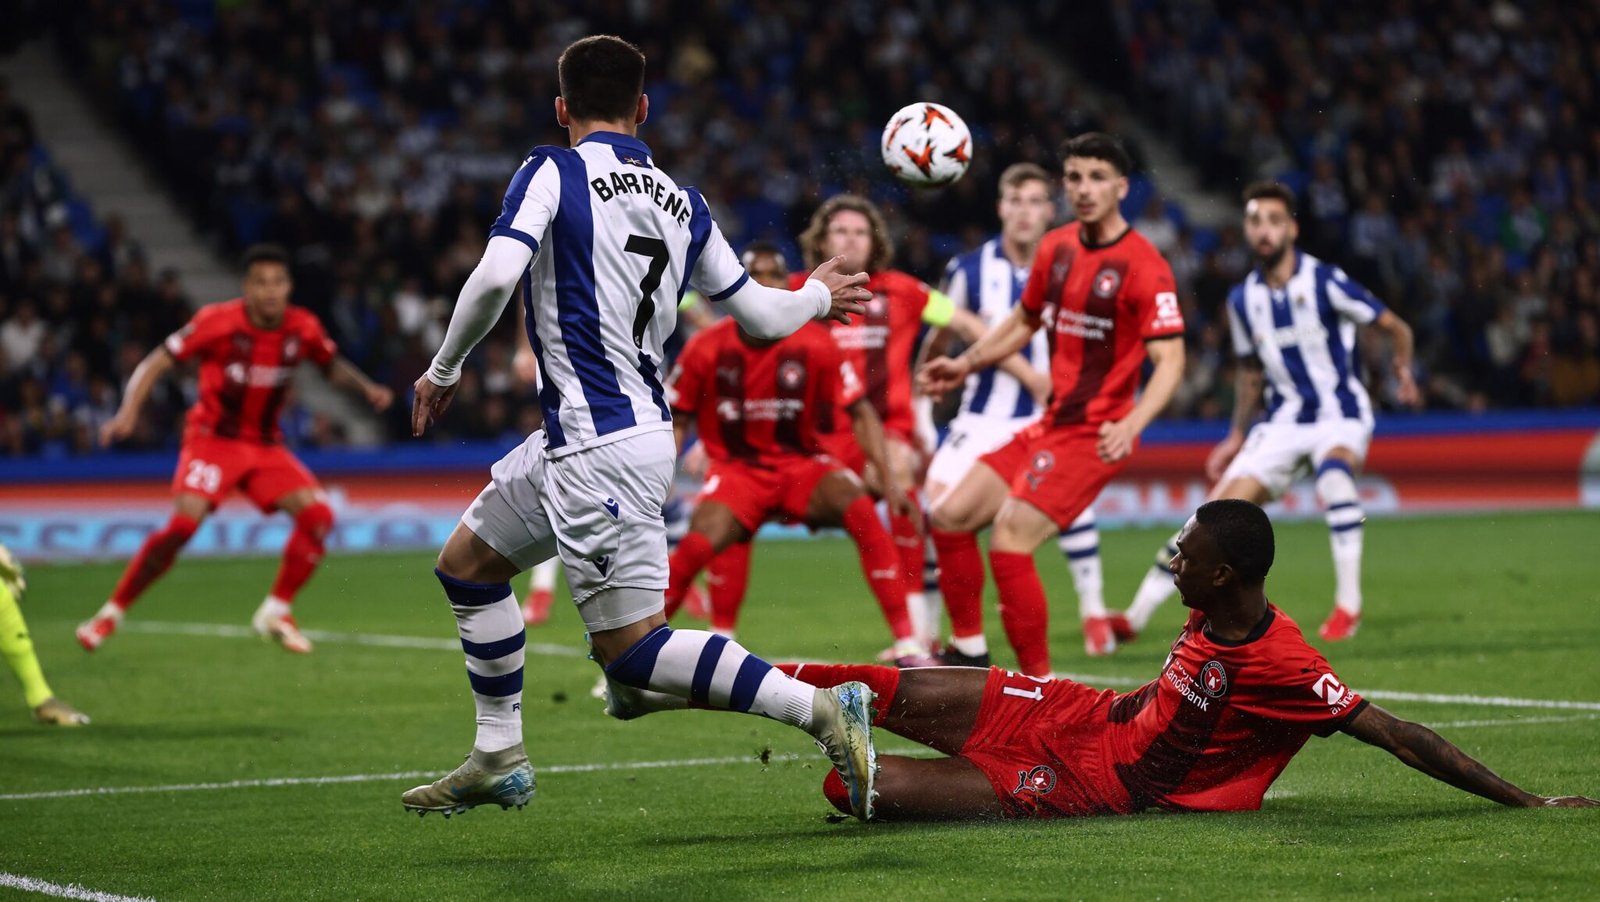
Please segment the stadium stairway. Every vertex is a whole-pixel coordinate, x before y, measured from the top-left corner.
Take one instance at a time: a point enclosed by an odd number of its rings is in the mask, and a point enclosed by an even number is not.
[[[179,271],[189,296],[199,304],[239,296],[239,274],[195,230],[118,132],[94,111],[43,40],[31,42],[9,56],[0,56],[0,72],[9,81],[13,94],[32,114],[40,143],[47,147],[55,165],[70,178],[75,193],[93,204],[98,215],[119,212],[147,254],[152,274],[170,267]],[[295,389],[306,408],[341,422],[352,445],[369,446],[382,442],[381,425],[359,399],[335,390],[307,367],[296,373]]]

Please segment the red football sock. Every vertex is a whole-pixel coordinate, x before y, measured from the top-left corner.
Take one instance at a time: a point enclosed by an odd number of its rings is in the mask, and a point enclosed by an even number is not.
[[[1048,612],[1046,598],[1032,555],[991,550],[989,559],[999,593],[1001,620],[1009,641],[1017,655],[1021,672],[1026,675],[1045,676],[1051,672],[1050,655],[1048,643]]]
[[[334,522],[333,510],[325,503],[317,502],[301,510],[295,518],[295,527],[284,548],[281,565],[271,590],[273,596],[285,602],[292,602],[295,596],[312,574],[323,556],[325,548],[325,539]]]
[[[911,517],[889,514],[889,524],[898,556],[902,577],[907,591],[918,591],[921,585],[925,558],[925,540],[918,528],[918,520],[922,517],[919,494],[914,488],[908,494],[917,508]]]
[[[940,576],[939,585],[949,617],[952,637],[965,638],[983,635],[982,593],[985,573],[976,533],[968,532],[948,532],[934,529],[931,535],[938,559]]]
[[[711,560],[715,554],[712,544],[704,534],[691,531],[685,535],[669,558],[669,585],[665,594],[665,616],[669,619],[677,612],[692,581]]]
[[[854,664],[799,664],[781,663],[774,665],[778,670],[819,688],[831,688],[847,682],[859,681],[867,684],[874,694],[874,724],[881,722],[897,691],[902,671],[895,667],[882,665]]]
[[[863,494],[848,506],[844,514],[844,527],[856,544],[864,575],[896,640],[911,637],[913,633],[905,597],[905,584],[894,544],[879,522],[873,500]]]
[[[747,592],[750,564],[751,542],[734,543],[715,557],[709,565],[708,581],[711,611],[710,625],[713,631],[732,633],[735,629],[739,613]]]
[[[826,799],[840,812],[847,815],[852,813],[849,800],[849,792],[840,775],[836,769],[830,769],[824,780],[822,789]]]
[[[110,598],[112,603],[125,611],[146,588],[169,569],[181,549],[198,529],[199,521],[182,514],[174,514],[164,528],[149,535],[124,571]]]

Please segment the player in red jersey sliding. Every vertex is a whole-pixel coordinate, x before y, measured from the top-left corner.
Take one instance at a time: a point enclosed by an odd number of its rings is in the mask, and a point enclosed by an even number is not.
[[[958,357],[933,359],[918,374],[924,390],[936,396],[963,385],[968,375],[1018,351],[1042,324],[1050,323],[1052,404],[1040,420],[979,461],[931,510],[932,527],[945,533],[976,531],[992,523],[989,559],[999,594],[1002,623],[1024,674],[1042,677],[1051,673],[1046,598],[1033,561],[1033,550],[1068,527],[1126,465],[1142,431],[1170,401],[1184,370],[1183,323],[1170,267],[1153,245],[1132,229],[1118,209],[1128,190],[1129,157],[1116,138],[1089,132],[1065,142],[1062,152],[1066,193],[1078,220],[1046,234],[1036,251],[1024,292],[1013,314]],[[1116,643],[1102,601],[1098,610],[1082,610],[1086,651],[1091,655],[1110,654]],[[975,555],[940,554],[943,579],[982,585],[982,561]],[[1141,399],[1133,401],[1146,354],[1155,366]]]
[[[1267,790],[1310,736],[1342,732],[1385,750],[1430,777],[1504,805],[1516,807],[1595,807],[1600,802],[1579,796],[1549,798],[1531,794],[1505,780],[1426,727],[1397,718],[1346,687],[1289,617],[1267,600],[1263,583],[1274,557],[1273,529],[1264,511],[1248,501],[1228,499],[1208,502],[1187,522],[1170,566],[1184,605],[1193,610],[1156,680],[1125,694],[1001,670],[957,667],[905,670],[873,665],[779,665],[820,687],[860,679],[875,691],[874,726],[945,753],[949,757],[929,759],[881,755],[875,819],[940,819],[1109,815],[1156,809],[1177,812],[1258,810]],[[823,783],[826,796],[845,812],[850,810],[836,772]]]
[[[671,556],[666,602],[668,617],[677,609],[692,581],[720,552],[748,543],[762,523],[772,519],[800,522],[814,528],[843,527],[857,544],[864,574],[895,636],[898,661],[904,666],[936,664],[914,636],[906,609],[905,590],[894,545],[878,519],[874,502],[855,473],[825,453],[821,435],[833,428],[836,410],[846,417],[865,458],[888,479],[885,495],[895,516],[912,515],[911,499],[885,460],[883,428],[865,394],[862,381],[825,326],[811,323],[783,340],[759,340],[746,333],[730,317],[693,336],[681,352],[667,387],[680,448],[694,427],[711,463],[687,533]],[[775,248],[758,247],[745,253],[746,265],[752,269],[781,266]],[[713,628],[731,632],[737,609],[722,603],[713,608]]]
[[[165,571],[212,510],[237,488],[266,515],[282,509],[294,522],[273,587],[251,620],[256,631],[292,652],[309,653],[312,644],[300,631],[290,610],[294,598],[322,558],[325,540],[335,516],[315,478],[283,444],[279,418],[296,365],[307,360],[322,368],[334,384],[360,392],[376,411],[387,409],[393,392],[371,381],[338,352],[314,313],[288,303],[292,288],[287,251],[273,245],[259,245],[246,251],[242,298],[201,307],[190,321],[142,360],[130,378],[118,413],[101,428],[101,443],[108,445],[132,435],[142,406],[158,380],[177,363],[199,360],[199,399],[188,412],[177,469],[173,478],[174,512],[165,527],[151,534],[130,562],[108,600],[96,614],[77,628],[78,641],[93,652],[117,629],[127,608]]]
[[[865,380],[867,398],[883,424],[887,448],[887,464],[896,485],[908,488],[916,504],[914,515],[891,512],[890,524],[913,617],[927,617],[921,591],[925,555],[920,504],[915,486],[925,461],[915,437],[912,363],[921,326],[949,327],[965,341],[974,342],[985,332],[984,322],[943,294],[907,273],[892,269],[893,247],[882,213],[866,198],[844,193],[825,201],[814,213],[800,241],[808,265],[842,255],[844,265],[869,273],[867,312],[848,323],[830,322],[835,338]],[[881,498],[888,498],[888,475],[867,464],[860,447],[850,440],[851,429],[844,411],[840,410],[830,451],[864,478],[869,488]],[[793,288],[804,282],[804,273],[791,276]],[[1019,358],[1005,361],[1006,366],[1026,367]],[[928,625],[918,624],[918,634],[931,635]]]

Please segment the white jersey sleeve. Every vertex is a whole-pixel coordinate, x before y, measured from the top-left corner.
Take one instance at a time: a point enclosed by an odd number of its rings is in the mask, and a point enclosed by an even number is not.
[[[1331,272],[1327,280],[1326,290],[1329,303],[1341,316],[1358,324],[1365,325],[1375,321],[1387,308],[1366,288],[1349,277],[1341,267],[1331,267]]]
[[[1251,334],[1249,322],[1245,307],[1245,283],[1240,283],[1231,290],[1228,297],[1227,313],[1234,355],[1238,357],[1252,357],[1258,354]]]
[[[714,220],[710,220],[710,231],[690,278],[690,286],[711,301],[721,301],[735,293],[748,279],[747,272]],[[693,189],[687,189],[695,201],[701,205],[705,204]]]

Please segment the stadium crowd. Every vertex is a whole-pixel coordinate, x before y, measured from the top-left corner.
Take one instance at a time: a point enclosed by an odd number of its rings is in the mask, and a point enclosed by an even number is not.
[[[1596,94],[1600,11],[1595,5],[1413,0],[1366,6],[1324,0],[1269,6],[1137,0],[1110,4],[1101,32],[1115,31],[1120,52],[1098,70],[1153,122],[1162,124],[1215,185],[1236,185],[1255,178],[1280,178],[1300,192],[1303,246],[1344,266],[1413,323],[1430,406],[1477,410],[1489,406],[1568,406],[1600,402],[1600,98]],[[1201,307],[1213,315],[1220,294],[1203,293]]]
[[[718,3],[412,3],[384,11],[350,0],[272,4],[90,2],[63,12],[55,33],[60,54],[224,251],[271,239],[293,249],[298,301],[319,314],[350,359],[403,394],[437,344],[456,290],[476,262],[508,177],[530,144],[564,142],[551,108],[555,54],[576,35],[606,30],[638,38],[651,59],[649,144],[685,183],[700,185],[736,246],[760,237],[778,241],[799,265],[793,239],[821,198],[850,189],[882,202],[896,231],[899,266],[931,280],[951,253],[978,244],[993,226],[993,187],[1000,168],[1019,160],[1049,161],[1060,139],[1091,127],[1121,132],[1121,114],[1086,100],[1036,41],[1076,5],[1045,4],[1035,17],[966,0],[847,4],[819,23],[807,5],[758,0]],[[1284,173],[1301,192],[1306,246],[1344,264],[1416,325],[1430,405],[1454,408],[1592,403],[1600,398],[1600,221],[1595,214],[1597,132],[1586,41],[1594,19],[1528,14],[1513,28],[1500,10],[1440,19],[1437,34],[1415,13],[1379,30],[1350,12],[1328,17],[1314,48],[1281,37],[1335,6],[1318,2],[1274,20],[1244,10],[1225,28],[1208,5],[1143,2],[1108,7],[1126,50],[1131,102],[1154,123],[1170,123],[1198,166],[1218,183]],[[33,139],[26,110],[5,99],[0,237],[0,445],[9,454],[87,453],[133,362],[188,314],[178,274],[149,272],[131,228],[113,215],[94,223]],[[1189,374],[1168,416],[1221,416],[1231,403],[1230,359],[1218,307],[1251,262],[1236,228],[1200,229],[1140,178],[1129,214],[1172,261],[1191,321]],[[975,131],[976,163],[962,183],[934,195],[911,195],[884,176],[877,149],[880,125],[908,98],[938,99],[963,113]],[[469,365],[446,439],[521,435],[536,413],[508,366],[517,338],[509,316]],[[184,399],[173,385],[153,403],[141,444],[170,444]],[[338,425],[293,408],[291,443],[338,444]],[[1336,55],[1349,62],[1322,68],[1306,61]],[[407,434],[399,404],[389,434]]]

